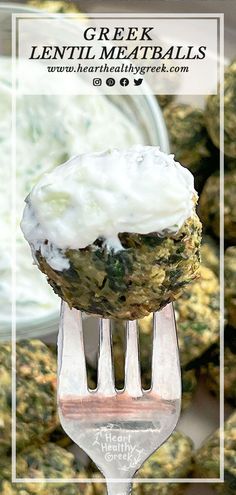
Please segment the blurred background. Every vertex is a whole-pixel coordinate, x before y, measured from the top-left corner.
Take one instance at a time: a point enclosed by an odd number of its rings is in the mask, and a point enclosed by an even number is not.
[[[138,476],[144,477],[189,478],[190,484],[153,485],[137,484],[133,490],[136,495],[156,494],[161,495],[189,495],[236,494],[236,470],[235,466],[236,444],[236,371],[235,366],[236,344],[236,212],[235,199],[236,169],[236,63],[234,63],[236,34],[236,1],[221,0],[195,1],[121,0],[117,3],[109,1],[33,1],[15,3],[19,8],[42,9],[51,12],[193,12],[225,13],[225,274],[225,447],[226,455],[224,484],[191,484],[191,478],[219,478],[219,436],[217,431],[219,424],[219,136],[219,96],[174,98],[168,94],[147,99],[143,96],[104,102],[109,111],[100,122],[96,114],[97,102],[84,102],[77,98],[63,107],[58,99],[21,99],[18,106],[17,145],[24,162],[17,172],[19,205],[40,173],[48,167],[44,155],[50,149],[50,166],[54,166],[70,156],[72,144],[80,150],[87,143],[95,149],[100,149],[95,130],[85,131],[84,127],[92,113],[96,126],[105,125],[100,139],[106,140],[106,118],[121,112],[121,133],[115,137],[114,145],[126,146],[138,138],[147,144],[159,144],[163,150],[175,153],[176,158],[194,174],[196,188],[199,195],[199,214],[203,224],[202,264],[199,279],[192,283],[175,305],[179,340],[183,387],[183,407],[177,430],[161,449],[144,465]],[[59,302],[46,283],[39,281],[37,269],[28,272],[28,256],[19,233],[17,240],[18,265],[17,274],[19,285],[17,313],[17,422],[16,433],[18,477],[101,477],[96,468],[77,446],[73,444],[60,428],[56,408],[56,348]],[[11,30],[9,13],[18,9],[9,2],[0,2],[1,53],[0,90],[2,165],[3,176],[0,187],[3,215],[1,229],[3,236],[0,270],[1,275],[0,294],[2,308],[0,356],[0,371],[2,386],[0,394],[0,484],[2,495],[60,494],[73,495],[82,493],[86,495],[105,494],[105,485],[55,485],[39,484],[13,485],[10,481],[11,425],[11,360],[9,295],[10,273],[9,233],[6,226],[9,221],[10,205],[6,196],[6,180],[10,181],[9,168],[11,120],[10,67],[6,55],[10,55]],[[89,383],[92,389],[96,387],[97,319],[85,317],[84,322]],[[151,316],[139,321],[143,386],[148,387],[150,371],[152,323]],[[114,355],[117,387],[123,387],[124,326],[114,321]],[[63,121],[52,139],[50,129],[55,126],[52,116],[59,111]],[[83,139],[74,134],[65,140],[64,136],[72,127],[78,129]]]

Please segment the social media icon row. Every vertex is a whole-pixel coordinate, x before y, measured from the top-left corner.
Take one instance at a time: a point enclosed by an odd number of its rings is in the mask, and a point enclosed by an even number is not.
[[[129,79],[124,77],[120,79],[120,85],[124,87],[128,86],[130,82]],[[109,78],[106,79],[106,85],[110,87],[114,86],[116,82],[114,78],[109,77]],[[101,86],[102,84],[102,79],[100,78],[94,78],[93,81],[93,85],[96,86]],[[138,79],[134,79],[134,85],[137,86],[141,85],[143,80],[144,79],[140,78]]]

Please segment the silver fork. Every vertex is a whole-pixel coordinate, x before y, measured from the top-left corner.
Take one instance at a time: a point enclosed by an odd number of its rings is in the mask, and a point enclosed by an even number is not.
[[[153,314],[153,328],[152,377],[150,390],[143,390],[141,384],[138,344],[137,325],[136,321],[128,321],[126,331],[127,335],[125,365],[125,385],[123,391],[115,388],[112,355],[111,321],[107,319],[100,319],[100,340],[98,368],[97,390],[88,390],[81,313],[74,309],[70,310],[66,303],[62,303],[58,343],[58,398],[59,414],[62,427],[72,440],[86,452],[104,475],[107,481],[108,495],[127,495],[131,492],[132,478],[143,463],[170,435],[175,427],[179,417],[181,404],[181,381],[178,349],[173,305],[169,304],[162,310]]]

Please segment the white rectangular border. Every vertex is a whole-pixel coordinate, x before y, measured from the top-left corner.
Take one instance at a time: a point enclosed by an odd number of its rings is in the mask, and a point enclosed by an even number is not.
[[[109,17],[126,18],[141,18],[145,19],[151,17],[161,18],[165,17],[174,18],[210,18],[219,19],[219,55],[220,109],[220,220],[220,402],[220,478],[145,478],[125,479],[121,480],[110,478],[109,482],[153,483],[223,483],[224,481],[224,13],[190,13],[181,14],[175,13],[171,14],[141,13],[129,13],[125,14],[119,13],[106,13],[102,14],[86,13],[87,16],[99,18]],[[38,18],[36,17],[54,18],[61,17],[62,14],[49,14],[43,13],[36,13],[12,14],[12,132],[12,165],[11,170],[12,174],[11,183],[12,207],[11,228],[12,281],[12,479],[12,483],[54,483],[106,483],[105,478],[72,478],[68,479],[58,478],[17,478],[16,475],[16,213],[16,119],[16,22],[18,18]],[[64,17],[84,17],[85,14],[78,14],[63,14]]]

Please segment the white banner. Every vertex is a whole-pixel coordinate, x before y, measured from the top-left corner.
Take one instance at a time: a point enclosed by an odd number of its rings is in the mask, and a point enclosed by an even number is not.
[[[83,15],[15,14],[15,31],[13,52],[17,53],[16,62],[16,79],[18,91],[23,94],[137,94],[174,94],[183,95],[216,94],[217,88],[219,53],[219,15],[189,14],[150,14],[138,15],[111,14],[89,15],[87,19]]]

